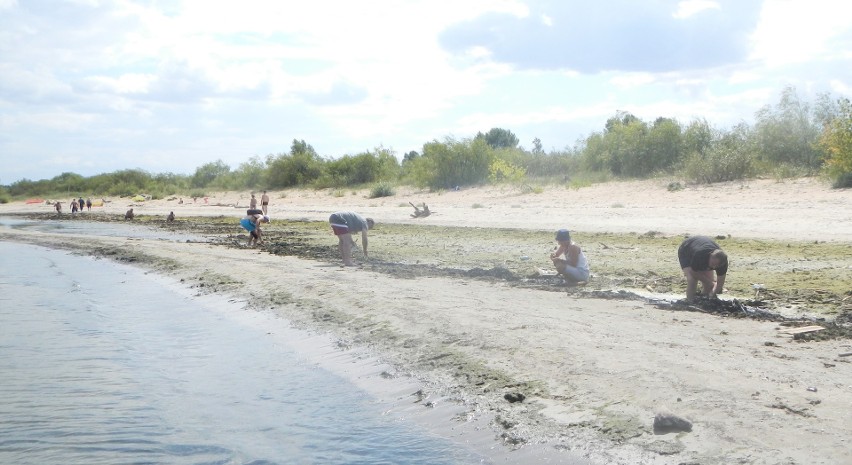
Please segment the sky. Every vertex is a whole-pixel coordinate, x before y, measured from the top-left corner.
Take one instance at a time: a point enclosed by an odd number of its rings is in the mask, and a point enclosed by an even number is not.
[[[650,122],[662,115],[686,123],[700,118],[721,129],[752,122],[760,107],[777,104],[784,89],[793,86],[801,100],[813,102],[819,94],[850,98],[852,87],[852,2],[841,0],[439,0],[313,0],[308,2],[266,0],[0,0],[0,184],[46,179],[68,172],[88,176],[133,168],[155,173],[193,174],[200,165],[221,160],[234,170],[252,158],[288,153],[294,139],[306,141],[323,157],[334,158],[384,148],[401,156],[434,140],[465,139],[495,127],[511,130],[528,150],[537,137],[546,151],[563,150],[604,127],[606,120],[622,110]]]

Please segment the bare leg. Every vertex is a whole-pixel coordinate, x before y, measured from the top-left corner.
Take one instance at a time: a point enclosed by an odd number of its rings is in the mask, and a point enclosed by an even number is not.
[[[352,259],[351,252],[352,245],[353,241],[350,233],[338,235],[339,243],[339,248],[344,265],[349,266],[353,266],[355,265]]]
[[[695,297],[696,293],[697,285],[697,281],[691,269],[683,269],[684,274],[687,280],[687,284],[686,295],[687,300],[691,300]]]

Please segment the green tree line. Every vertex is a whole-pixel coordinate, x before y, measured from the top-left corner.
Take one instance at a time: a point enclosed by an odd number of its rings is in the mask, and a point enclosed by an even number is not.
[[[726,129],[715,128],[703,118],[684,123],[665,116],[647,122],[628,112],[618,112],[607,120],[602,128],[577,141],[574,147],[545,152],[538,137],[532,141],[532,149],[525,149],[512,131],[498,127],[463,140],[451,137],[424,142],[421,152],[407,152],[400,161],[394,151],[381,147],[354,155],[332,158],[320,156],[305,140],[293,140],[289,152],[251,158],[234,168],[219,160],[199,166],[191,176],[168,173],[154,174],[141,170],[125,170],[88,177],[66,172],[48,180],[32,181],[24,179],[0,188],[0,200],[36,196],[126,196],[144,193],[157,198],[173,195],[203,196],[206,191],[254,189],[281,189],[293,187],[334,188],[374,186],[375,196],[392,194],[392,185],[405,184],[438,189],[493,183],[512,183],[521,185],[570,183],[576,185],[617,178],[644,178],[663,175],[678,176],[691,183],[714,183],[762,176],[785,177],[824,175],[831,179],[835,187],[852,187],[852,105],[848,99],[820,95],[813,104],[800,100],[794,88],[785,88],[777,104],[765,106],[756,112],[754,125],[742,123]]]

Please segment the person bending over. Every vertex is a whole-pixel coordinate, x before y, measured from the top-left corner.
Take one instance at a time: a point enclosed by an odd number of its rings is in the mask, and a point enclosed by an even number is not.
[[[678,257],[680,266],[687,280],[686,296],[688,300],[696,297],[698,281],[702,284],[702,295],[713,298],[722,293],[728,267],[728,257],[718,244],[708,237],[704,236],[694,236],[683,241],[678,250]]]
[[[352,238],[352,233],[361,232],[362,238],[362,246],[365,259],[369,259],[368,252],[368,230],[373,228],[375,223],[372,218],[365,218],[354,212],[343,211],[334,213],[330,216],[329,220],[334,234],[338,237],[339,243],[339,249],[344,266],[354,266],[355,264],[352,258],[352,246],[357,245]]]
[[[249,232],[249,237],[247,245],[251,246],[262,243],[262,231],[260,225],[262,223],[269,223],[270,219],[268,216],[260,214],[252,214],[246,216],[240,220],[240,225]]]

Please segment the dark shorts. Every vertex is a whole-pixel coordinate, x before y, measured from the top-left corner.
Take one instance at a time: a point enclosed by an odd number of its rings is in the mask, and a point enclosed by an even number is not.
[[[262,202],[262,206],[268,206],[269,202]]]
[[[339,236],[345,234],[349,234],[350,232],[349,228],[345,221],[336,214],[332,214],[329,219],[332,229],[335,235]]]

